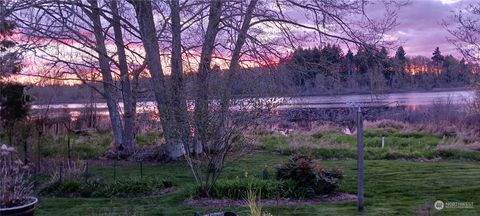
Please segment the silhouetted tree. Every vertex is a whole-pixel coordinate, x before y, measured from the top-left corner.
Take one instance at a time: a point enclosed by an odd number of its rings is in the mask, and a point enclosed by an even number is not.
[[[8,14],[2,2],[0,5],[0,77],[10,74],[19,72],[21,69],[21,63],[22,59],[20,50],[15,50],[16,45],[17,43],[11,39],[14,33],[15,24],[12,20],[8,19]]]
[[[393,88],[398,88],[402,87],[405,83],[405,79],[407,75],[405,73],[405,68],[407,61],[406,53],[402,46],[400,46],[397,50],[394,57],[392,61],[393,70],[393,74],[391,78],[391,85],[389,85]]]
[[[0,104],[0,118],[4,128],[8,134],[9,138],[9,144],[12,144],[13,133],[13,129],[16,123],[23,120],[27,118],[30,110],[30,107],[28,103],[30,98],[29,97],[25,90],[25,86],[18,84],[4,84],[0,89],[2,101]]]
[[[406,57],[406,53],[403,47],[401,45],[397,50],[395,54],[395,59],[398,63],[403,65],[406,64],[407,59]]]
[[[431,59],[432,59],[434,65],[439,66],[441,66],[444,60],[444,56],[442,55],[440,50],[439,47],[436,47],[436,48],[432,54],[433,55]]]

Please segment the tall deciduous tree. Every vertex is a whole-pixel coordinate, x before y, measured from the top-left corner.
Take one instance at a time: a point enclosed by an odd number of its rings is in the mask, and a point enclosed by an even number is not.
[[[449,39],[458,49],[464,56],[468,60],[472,62],[480,62],[480,22],[477,21],[480,20],[480,2],[475,2],[477,3],[472,3],[461,9],[453,13],[450,20],[444,22],[444,26],[446,27],[449,32],[451,36]]]
[[[19,27],[23,35],[30,39],[36,39],[41,45],[36,50],[35,54],[45,65],[45,71],[41,71],[36,75],[56,79],[77,79],[98,92],[106,101],[115,143],[118,150],[125,150],[125,153],[130,154],[134,147],[135,102],[130,82],[131,77],[139,76],[138,70],[142,71],[144,67],[140,66],[134,69],[128,66],[133,64],[142,65],[142,63],[131,59],[140,56],[125,43],[122,31],[128,32],[131,37],[135,38],[138,33],[125,18],[120,17],[116,0],[108,1],[87,0],[89,1],[39,1],[29,2],[28,7],[17,13],[13,14],[20,23]],[[120,102],[124,102],[124,108],[122,113]],[[112,53],[111,43],[117,48]],[[126,52],[131,54],[128,60]],[[125,25],[131,28],[126,31]],[[120,79],[120,86],[116,83]],[[95,80],[94,77],[101,77]]]

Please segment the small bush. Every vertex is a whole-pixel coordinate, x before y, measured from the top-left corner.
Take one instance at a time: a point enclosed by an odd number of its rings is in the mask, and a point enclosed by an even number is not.
[[[278,180],[290,180],[296,183],[299,188],[303,188],[308,194],[308,196],[313,196],[323,194],[328,194],[334,192],[338,187],[340,182],[343,177],[342,172],[338,169],[327,169],[322,167],[313,160],[310,156],[302,155],[297,155],[289,158],[289,160],[283,164],[278,167],[276,175]]]
[[[324,134],[320,133],[316,133],[312,135],[312,138],[317,139],[322,139],[324,136]]]
[[[82,188],[82,184],[80,182],[72,181],[61,182],[57,181],[50,184],[41,190],[40,194],[43,195],[47,195],[59,197],[66,197],[75,196],[77,193],[79,196]]]
[[[247,191],[252,190],[252,189],[261,193],[262,198],[303,198],[307,196],[304,190],[298,188],[296,183],[292,181],[287,181],[271,179],[261,179],[250,176],[252,177],[229,179],[223,179],[218,181],[213,187],[210,194],[211,197],[218,198],[243,199],[247,196]],[[199,196],[202,188],[198,187],[194,187],[190,194],[193,197]]]
[[[47,186],[40,191],[41,195],[64,197],[96,197],[100,198],[119,197],[131,197],[151,195],[159,192],[166,185],[172,185],[171,182],[167,183],[163,181],[155,179],[122,179],[117,181],[109,182],[93,181],[86,184],[82,182],[75,181],[55,182]]]

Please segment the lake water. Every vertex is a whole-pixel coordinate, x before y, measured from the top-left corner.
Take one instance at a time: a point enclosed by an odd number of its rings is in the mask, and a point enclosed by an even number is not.
[[[366,94],[356,95],[315,96],[309,96],[285,98],[277,98],[275,99],[281,102],[277,109],[312,108],[337,108],[361,105],[362,106],[404,106],[413,109],[420,106],[434,105],[436,103],[464,104],[470,101],[474,98],[474,91],[438,91],[434,92],[421,92],[399,93],[395,93],[376,95],[375,96]],[[33,105],[31,109],[39,111],[48,109],[54,111],[65,110],[71,112],[77,112],[91,105],[90,104],[78,103],[70,103],[66,104]],[[137,110],[139,113],[146,112],[150,112],[156,109],[155,102],[152,101],[138,102]],[[107,107],[105,103],[95,103],[95,107],[100,112],[97,114],[106,114]],[[123,107],[122,103],[119,107]]]
[[[383,94],[374,96],[365,94],[361,95],[347,95],[325,96],[320,96],[298,97],[292,98],[285,103],[281,108],[335,108],[352,106],[356,105],[369,106],[383,105],[394,106],[400,106],[415,107],[428,105],[432,105],[436,103],[440,103],[463,104],[467,103],[473,99],[475,95],[473,91],[439,91],[437,92],[422,92],[400,93]]]

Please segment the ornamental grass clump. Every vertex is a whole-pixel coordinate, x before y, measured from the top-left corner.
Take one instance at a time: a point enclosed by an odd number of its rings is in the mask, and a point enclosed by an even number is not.
[[[30,181],[29,171],[28,167],[24,165],[20,159],[17,151],[13,147],[9,147],[5,145],[1,145],[0,150],[0,208],[8,208],[22,205],[27,204],[29,197],[32,193],[32,189],[33,187]]]

